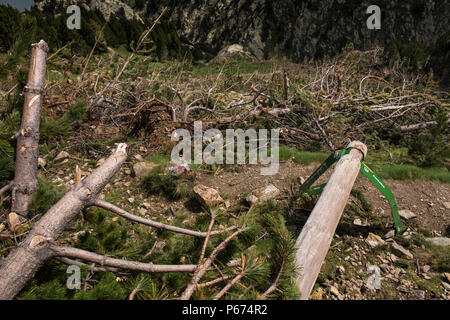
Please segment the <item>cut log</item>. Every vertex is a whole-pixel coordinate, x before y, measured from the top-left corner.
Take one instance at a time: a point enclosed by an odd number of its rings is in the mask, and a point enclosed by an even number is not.
[[[40,117],[42,104],[44,99],[44,86],[46,71],[46,61],[48,49],[48,44],[42,40],[40,42],[31,46],[31,58],[30,67],[27,84],[24,89],[24,93],[25,99],[20,129],[14,136],[17,140],[15,170],[15,175],[14,180],[11,186],[12,202],[11,211],[24,216],[28,216],[28,206],[38,186],[37,171],[39,150],[38,152]]]
[[[127,155],[126,150],[126,144],[119,144],[116,151],[98,168],[88,177],[79,183],[70,191],[65,194],[62,199],[55,204],[36,224],[27,236],[2,262],[0,269],[0,300],[12,299],[24,286],[33,276],[38,269],[43,265],[46,260],[56,255],[49,247],[61,234],[66,226],[76,217],[79,212],[91,202],[110,180],[119,170],[122,164],[126,159]]]
[[[337,164],[329,180],[311,214],[303,228],[295,244],[296,251],[295,255],[296,265],[300,270],[300,274],[296,280],[303,301],[308,299],[330,246],[335,231],[347,202],[354,183],[359,172],[363,155],[365,156],[367,152],[367,147],[362,143],[358,141],[353,141],[347,146],[353,148],[349,154],[343,156]]]

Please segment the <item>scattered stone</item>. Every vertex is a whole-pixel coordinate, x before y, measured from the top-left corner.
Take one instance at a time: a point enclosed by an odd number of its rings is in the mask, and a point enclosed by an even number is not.
[[[400,256],[402,256],[408,259],[413,259],[413,256],[411,252],[405,248],[395,242],[391,242],[391,247],[394,253]]]
[[[143,161],[145,162],[139,162],[133,165],[133,169],[136,175],[136,176],[141,178],[146,176],[151,170],[157,166],[157,164],[151,162],[147,162]]]
[[[433,238],[426,238],[427,241],[432,243],[433,244],[441,246],[450,246],[450,238],[442,237],[435,237]]]
[[[251,194],[249,194],[246,198],[246,200],[247,202],[252,204],[257,203],[258,199],[255,195]]]
[[[391,230],[387,232],[384,236],[385,239],[390,239],[394,237],[395,235],[395,230]]]
[[[3,223],[1,224],[0,225],[0,232],[2,232],[5,228],[5,224]]]
[[[415,218],[416,216],[416,214],[415,214],[409,210],[405,209],[404,210],[400,210],[399,213],[400,217],[401,217],[407,220],[410,219]]]
[[[338,290],[336,287],[332,286],[330,288],[331,295],[332,294],[338,298],[339,300],[343,300],[343,296],[342,295]]]
[[[278,188],[271,184],[270,184],[266,186],[265,187],[254,190],[251,194],[246,197],[246,201],[252,204],[254,204],[260,201],[267,201],[275,198],[280,194],[280,190]]]
[[[345,268],[341,265],[340,264],[337,268],[340,274],[343,274],[341,275],[345,274]]]
[[[353,222],[354,225],[359,226],[368,226],[367,221],[363,222],[362,222],[360,218],[355,218]]]
[[[425,291],[421,290],[413,290],[411,293],[413,299],[419,300],[422,299],[422,300],[425,299]]]
[[[220,204],[224,201],[217,190],[214,189],[200,184],[194,186],[193,191],[201,205],[208,207]]]
[[[39,157],[38,160],[38,166],[42,168],[44,168],[46,165],[46,160],[43,158]]]
[[[112,220],[114,222],[118,221],[119,217],[113,217]]]
[[[16,230],[17,226],[21,224],[21,219],[19,215],[14,212],[11,212],[8,216],[8,221],[9,229],[12,233],[13,232]]]
[[[125,175],[126,174],[127,175],[131,175],[131,170],[127,168],[124,170]]]
[[[382,271],[382,272],[387,273],[389,272],[389,268],[388,265],[383,263],[384,264],[380,264],[379,266]]]
[[[222,59],[233,56],[237,55],[241,57],[248,57],[253,55],[244,49],[242,45],[238,44],[232,44],[221,49],[217,55],[217,58]]]
[[[443,282],[441,283],[445,290],[450,291],[450,284],[446,283],[447,282]]]
[[[321,300],[323,299],[324,291],[321,287],[319,287],[311,294],[310,299],[313,300]]]
[[[149,202],[143,202],[143,206],[147,209],[151,209],[152,206],[151,205]]]
[[[127,199],[130,204],[133,204],[135,199],[134,197],[131,197]]]
[[[450,283],[450,273],[446,272],[444,274],[445,278],[446,276],[447,281],[449,281]]]
[[[139,213],[142,215],[146,215],[148,212],[148,210],[144,208],[140,207],[142,208],[139,208]]]
[[[227,209],[231,207],[231,201],[229,200],[225,200],[224,204]]]
[[[70,156],[70,154],[69,153],[65,151],[61,151],[54,159],[54,161],[55,163],[60,162],[69,158]]]
[[[425,273],[428,273],[430,271],[431,267],[429,265],[425,265],[422,267],[422,271]]]
[[[145,160],[140,154],[136,154],[135,156],[134,154],[134,158],[140,162],[145,162]]]
[[[445,208],[448,209],[450,209],[450,201],[445,202],[443,203]]]
[[[365,240],[365,241],[370,247],[375,248],[379,246],[384,244],[385,242],[382,238],[377,235],[373,234],[374,233],[369,233],[368,237]]]

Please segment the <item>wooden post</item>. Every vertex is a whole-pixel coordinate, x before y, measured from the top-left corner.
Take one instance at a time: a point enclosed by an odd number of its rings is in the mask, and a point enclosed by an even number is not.
[[[29,204],[38,186],[37,172],[38,166],[38,156],[39,132],[41,109],[44,98],[44,86],[46,71],[46,61],[48,50],[48,46],[46,42],[42,40],[40,42],[31,46],[31,59],[27,85],[24,89],[25,98],[20,129],[14,136],[17,140],[15,170],[15,175],[14,180],[11,185],[12,201],[11,211],[27,217]]]
[[[334,234],[361,166],[360,162],[367,152],[367,148],[362,142],[354,141],[347,146],[353,148],[349,154],[343,156],[337,164],[329,180],[311,214],[303,228],[295,244],[296,252],[295,256],[296,266],[300,268],[300,274],[296,281],[300,292],[302,300],[307,300],[309,297],[329,248]]]

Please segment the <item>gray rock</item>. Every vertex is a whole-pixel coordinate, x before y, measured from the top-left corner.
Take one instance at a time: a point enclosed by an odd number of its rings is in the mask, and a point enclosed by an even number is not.
[[[389,239],[394,237],[395,235],[395,230],[391,230],[387,232],[384,236],[385,239]]]
[[[238,44],[233,44],[228,46],[227,46],[220,50],[218,54],[217,53],[217,58],[223,58],[237,55],[240,56],[251,56],[251,54],[249,52],[245,51],[242,45]]]
[[[416,213],[415,215],[412,211],[405,209],[404,210],[400,210],[399,213],[400,217],[401,217],[407,220],[410,219],[414,218],[416,217]]]
[[[391,246],[392,250],[396,255],[401,256],[408,259],[412,259],[414,258],[411,252],[405,248],[398,244],[395,241],[391,243]]]
[[[441,283],[445,290],[450,291],[450,284],[446,283],[447,282],[443,282]]]
[[[355,218],[353,222],[354,225],[359,226],[368,226],[367,220],[363,222],[362,221],[360,218]]]
[[[246,197],[246,201],[252,204],[254,204],[260,201],[267,201],[275,198],[280,194],[280,190],[273,185],[269,183],[266,187],[255,190],[249,195]]]
[[[379,246],[384,244],[385,242],[382,238],[377,235],[373,234],[374,233],[369,233],[369,234],[365,240],[365,241],[370,247],[375,248]]]
[[[200,204],[206,207],[208,207],[220,204],[224,201],[217,190],[214,189],[200,184],[197,184],[193,189],[194,193]]]
[[[412,298],[417,300],[421,300],[425,299],[425,291],[421,290],[413,290],[411,293]]]
[[[343,300],[343,296],[342,295],[336,287],[332,286],[330,288],[331,295],[332,294],[338,298],[339,300]]]
[[[151,170],[157,166],[157,164],[149,162],[139,162],[133,165],[133,169],[136,175],[136,176],[141,178],[146,176]]]
[[[427,241],[433,244],[441,246],[450,246],[450,238],[442,237],[436,237],[432,238],[426,238]]]

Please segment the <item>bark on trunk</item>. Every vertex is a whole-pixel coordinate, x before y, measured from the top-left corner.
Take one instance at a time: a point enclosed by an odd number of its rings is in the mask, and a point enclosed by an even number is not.
[[[299,276],[296,281],[300,291],[302,300],[307,300],[309,297],[322,265],[328,251],[337,226],[349,197],[352,188],[360,169],[362,156],[367,154],[367,147],[362,143],[358,141],[349,143],[349,147],[353,147],[349,154],[345,155],[340,159],[319,199],[306,223],[303,228],[296,242],[296,266],[301,268]]]
[[[37,175],[38,159],[39,130],[41,109],[44,98],[44,85],[46,70],[46,62],[48,47],[45,41],[41,40],[40,42],[31,46],[31,59],[27,85],[24,89],[24,93],[25,99],[20,129],[15,136],[17,140],[15,170],[15,176],[11,187],[12,199],[12,204],[11,211],[24,216],[28,215],[28,206],[38,185]]]
[[[23,242],[4,259],[0,268],[0,300],[11,299],[16,295],[33,276],[46,260],[57,254],[49,248],[50,244],[60,236],[67,224],[71,222],[83,208],[89,204],[119,170],[122,164],[126,159],[127,155],[126,150],[126,144],[119,144],[116,151],[98,168],[87,178],[79,183],[70,191],[47,212],[33,228]]]

